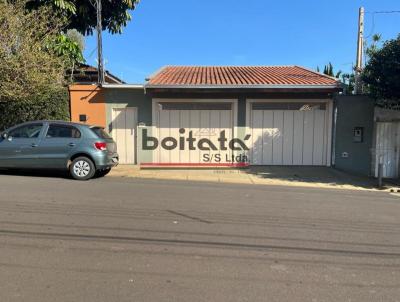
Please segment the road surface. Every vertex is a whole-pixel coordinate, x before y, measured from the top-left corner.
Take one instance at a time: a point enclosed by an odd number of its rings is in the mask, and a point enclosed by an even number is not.
[[[111,177],[81,182],[60,177],[13,175],[0,174],[0,301],[36,301],[40,302],[81,301],[191,301],[400,301],[400,198],[387,193],[355,191],[191,182],[145,180]]]

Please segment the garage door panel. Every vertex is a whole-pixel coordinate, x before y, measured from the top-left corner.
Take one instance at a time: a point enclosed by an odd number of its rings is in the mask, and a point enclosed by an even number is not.
[[[284,117],[283,138],[283,164],[286,165],[292,165],[293,163],[293,140],[294,128],[293,130],[294,122],[294,112],[292,111],[284,111]]]
[[[302,165],[303,163],[303,141],[304,119],[304,112],[302,111],[294,111],[293,126],[293,165]]]
[[[161,110],[159,113],[159,141],[161,144],[161,141],[165,138],[170,136],[170,111],[168,110]],[[159,155],[159,162],[168,163],[170,163],[170,151],[160,148],[157,149],[160,150]]]
[[[221,151],[222,159],[224,160],[221,162],[226,162],[226,157],[227,155],[229,159],[232,155],[232,152],[228,146],[228,142],[233,138],[233,124],[232,111],[226,110],[221,110],[220,113],[220,118],[221,116],[220,123],[221,131],[225,130],[225,135],[227,139],[227,144],[226,142],[227,147],[228,147],[226,151]]]
[[[212,130],[210,127],[211,118],[210,115],[210,111],[208,110],[201,110],[200,113],[200,131],[199,135],[198,140],[205,139],[210,139],[210,133]],[[201,162],[203,158],[204,154],[210,154],[210,150],[199,150],[199,161],[197,162]],[[209,147],[206,143],[203,147],[207,148],[208,147]]]
[[[303,165],[313,165],[313,152],[314,146],[313,148],[314,140],[314,111],[304,111],[304,122],[303,143]]]
[[[225,162],[231,153],[228,147],[228,142],[232,139],[233,131],[233,127],[232,110],[226,110],[222,107],[228,108],[231,106],[219,106],[219,108],[206,108],[200,104],[185,103],[182,105],[171,102],[167,105],[157,106],[156,117],[157,117],[156,126],[156,131],[160,144],[164,137],[171,136],[177,140],[177,148],[170,151],[158,148],[154,151],[159,153],[157,162],[168,163],[201,163],[205,162],[204,154],[208,155],[220,153],[222,162]],[[208,139],[218,150],[200,150],[197,143],[202,139]],[[227,140],[226,144],[227,150],[219,150],[220,143],[218,139],[221,131],[225,131],[225,135]],[[195,140],[195,150],[190,150],[187,139],[190,132]],[[180,137],[185,137],[184,150],[180,150]],[[207,141],[202,145],[206,148],[211,148]],[[185,129],[184,133],[178,132],[181,128]],[[183,109],[175,109],[180,106]],[[212,162],[216,162],[214,156]],[[209,107],[214,107],[214,103]],[[189,107],[198,107],[198,109]]]
[[[260,111],[263,115],[263,124],[262,139],[263,143],[262,146],[263,149],[262,164],[268,165],[272,165],[273,163],[272,150],[273,152],[273,139],[276,133],[276,130],[273,125],[274,121],[273,111]]]
[[[273,110],[273,115],[275,134],[273,137],[273,164],[276,165],[282,165],[283,163],[283,138],[284,116],[284,112],[279,110],[275,110],[274,112]]]
[[[314,113],[314,126],[315,124],[314,130],[313,161],[313,165],[322,165],[323,163],[324,145],[325,117],[325,111],[319,110],[315,110]]]
[[[184,135],[186,138],[190,130],[190,111],[188,110],[181,110],[179,111],[180,117],[180,128],[182,128],[186,130],[186,131]],[[179,151],[180,153],[179,162],[183,162],[187,163],[190,162],[190,153],[185,150],[181,150]]]
[[[252,145],[251,152],[252,156],[251,156],[253,165],[254,164],[262,164],[263,160],[263,111],[253,111],[252,114],[252,123],[251,127],[252,131],[251,135],[252,137]]]
[[[200,111],[195,110],[191,110],[189,111],[190,115],[190,130],[192,131],[193,135],[196,139],[199,139],[200,127],[201,129],[200,122]],[[198,149],[196,147],[196,150],[190,150],[189,152],[190,158],[190,162],[193,163],[199,163],[200,161],[200,153]]]
[[[221,130],[221,118],[220,111],[218,110],[211,110],[210,113],[210,140],[217,148],[219,151],[219,144],[220,144],[218,140],[219,134]],[[216,153],[216,151],[211,151],[210,154]],[[223,152],[221,149],[221,153]]]
[[[322,103],[313,104],[293,103],[274,103],[273,105],[266,103],[266,105],[261,104],[251,111],[250,115],[251,119],[249,125],[252,136],[251,153],[251,163],[255,164],[272,165],[326,165],[327,159],[326,152],[327,152],[329,121],[328,111],[326,109],[326,105]],[[262,119],[262,131],[259,130]],[[262,156],[258,155],[261,148]],[[280,107],[278,110],[274,108]]]
[[[177,143],[178,143],[177,147],[174,149],[169,151],[170,158],[170,162],[175,163],[180,162],[180,160],[179,139],[180,117],[180,112],[177,110],[171,110],[170,113],[170,136],[177,139]]]

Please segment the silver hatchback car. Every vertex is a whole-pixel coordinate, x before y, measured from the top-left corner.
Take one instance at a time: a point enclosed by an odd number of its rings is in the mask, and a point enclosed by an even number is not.
[[[87,180],[96,175],[103,176],[107,174],[114,166],[118,165],[118,157],[116,144],[110,136],[100,127],[62,121],[34,121],[17,125],[4,131],[0,135],[0,168],[51,169],[64,169],[68,170],[73,178],[79,180]]]

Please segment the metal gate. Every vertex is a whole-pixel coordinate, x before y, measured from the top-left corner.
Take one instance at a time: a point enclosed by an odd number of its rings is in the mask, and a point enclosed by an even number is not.
[[[383,166],[382,177],[387,178],[395,178],[399,177],[399,166],[400,126],[400,122],[376,122],[376,137],[375,160],[375,177],[378,177],[378,166],[380,162]]]

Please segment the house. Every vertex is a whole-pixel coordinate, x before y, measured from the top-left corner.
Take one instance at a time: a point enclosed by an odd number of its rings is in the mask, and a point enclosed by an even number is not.
[[[333,155],[334,103],[335,96],[342,90],[340,82],[336,79],[299,66],[166,66],[150,76],[144,85],[118,84],[106,84],[101,87],[94,85],[70,85],[71,107],[71,120],[100,125],[110,132],[117,142],[121,163],[151,165],[206,166],[240,164],[244,162],[255,165],[331,166],[335,159]]]
[[[98,81],[98,69],[95,67],[85,64],[79,64],[73,71],[72,78],[73,82],[82,84],[86,83],[97,83]],[[124,84],[126,83],[108,71],[104,71],[104,79],[105,83],[114,84]],[[69,77],[71,77],[71,72],[69,72]]]

